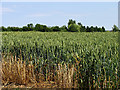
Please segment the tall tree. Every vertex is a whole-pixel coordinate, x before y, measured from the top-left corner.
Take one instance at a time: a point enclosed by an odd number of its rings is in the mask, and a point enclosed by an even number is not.
[[[98,32],[103,32],[103,29],[99,27],[98,30]]]
[[[76,24],[76,21],[71,19],[69,19],[68,26],[71,24]]]
[[[81,31],[82,32],[86,32],[86,30],[85,26],[81,26],[80,32]]]
[[[92,25],[90,28],[90,32],[93,32],[94,31],[94,27]]]
[[[34,28],[32,23],[28,24],[27,23],[28,31],[32,31]]]
[[[81,27],[78,25],[74,24],[70,24],[68,28],[68,31],[73,32],[79,32]]]
[[[90,32],[90,29],[87,25],[86,32]]]
[[[8,29],[3,26],[1,27],[2,31],[8,31],[6,30]]]
[[[61,28],[60,26],[61,31],[66,32],[67,32],[67,28],[64,24]]]
[[[102,26],[102,31],[105,32],[105,28],[103,27]]]
[[[98,31],[98,27],[96,26],[94,30],[94,32],[97,32]]]
[[[113,32],[119,31],[119,29],[115,24],[112,29]]]
[[[41,31],[41,29],[43,29],[40,24],[36,24],[35,27],[35,31]]]

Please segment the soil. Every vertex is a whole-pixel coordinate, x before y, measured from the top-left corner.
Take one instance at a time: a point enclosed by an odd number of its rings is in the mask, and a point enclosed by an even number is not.
[[[49,81],[51,82],[47,81],[44,81],[46,82],[42,82],[40,85],[40,83],[34,84],[28,84],[27,86],[25,85],[16,85],[13,83],[10,84],[6,86],[2,87],[3,88],[5,89],[2,90],[8,90],[6,89],[5,88],[10,88],[8,89],[12,88],[10,89],[15,88],[27,88],[31,89],[38,88],[57,88],[57,84],[56,86],[55,82]]]

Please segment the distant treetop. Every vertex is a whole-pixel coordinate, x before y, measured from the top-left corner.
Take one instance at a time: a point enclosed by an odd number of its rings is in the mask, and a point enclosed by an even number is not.
[[[106,32],[105,28],[102,26],[103,27],[91,26],[92,27],[86,26],[86,27],[81,24],[81,22],[78,22],[76,25],[76,21],[71,19],[69,19],[68,24],[68,26],[63,25],[62,27],[57,26],[49,27],[45,25],[37,24],[34,26],[32,23],[28,24],[26,25],[28,26],[23,26],[22,28],[18,27],[10,27],[10,26],[6,28],[7,27],[1,26],[3,27],[0,27],[1,30],[2,28],[2,31],[33,31],[48,32]],[[120,31],[118,27],[115,25],[113,25],[112,31],[115,32]]]

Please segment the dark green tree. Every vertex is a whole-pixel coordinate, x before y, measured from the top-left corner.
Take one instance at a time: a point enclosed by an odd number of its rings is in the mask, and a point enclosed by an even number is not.
[[[69,19],[68,26],[71,24],[76,24],[76,21],[71,19]]]
[[[102,26],[102,31],[105,32],[105,28],[103,27]]]
[[[87,25],[86,32],[90,32],[90,29]]]
[[[37,24],[35,26],[35,31],[43,31],[43,25]]]
[[[23,26],[22,31],[28,31],[28,27],[27,26]]]
[[[115,32],[119,31],[119,29],[115,24],[112,28],[112,31]]]
[[[9,25],[7,28],[7,31],[13,31],[13,30]]]
[[[67,28],[64,24],[61,28],[60,26],[61,31],[63,32],[67,32],[68,29]]]
[[[98,27],[97,26],[94,28],[94,32],[97,32],[98,31]]]
[[[13,29],[13,31],[20,31],[20,28],[18,27],[12,27]]]
[[[79,32],[81,27],[78,25],[74,24],[70,24],[68,27],[68,31],[73,32]]]
[[[86,30],[85,26],[81,26],[80,32],[86,32]]]
[[[52,31],[58,32],[56,31],[60,31],[62,30],[58,27],[60,26],[54,26],[53,28],[52,26]]]
[[[82,25],[79,21],[78,24],[79,26],[83,26]]]
[[[98,32],[103,32],[103,29],[102,28],[98,28]]]
[[[34,28],[32,23],[28,24],[27,23],[28,31],[33,31]]]
[[[90,28],[90,32],[94,32],[94,27],[92,25]]]
[[[8,29],[3,26],[1,27],[2,31],[8,31],[6,30]]]
[[[47,31],[47,26],[46,25],[42,25],[40,26],[44,28],[40,30],[43,32]]]
[[[46,32],[52,32],[52,31],[51,27],[46,27]]]

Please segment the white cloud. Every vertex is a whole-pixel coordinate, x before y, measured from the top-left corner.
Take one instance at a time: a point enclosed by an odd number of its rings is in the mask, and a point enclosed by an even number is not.
[[[75,17],[81,17],[90,16],[92,14],[65,14],[62,16],[66,16]]]
[[[43,17],[48,16],[59,15],[63,15],[64,13],[63,12],[53,11],[54,12],[46,13],[38,13],[27,15],[27,17]]]
[[[66,16],[75,17],[79,17],[80,15],[80,17],[93,15],[93,13],[88,13],[90,14],[86,13],[73,13],[75,14],[71,13],[73,14],[70,13],[57,11],[51,14],[56,15]]]
[[[9,8],[1,7],[0,8],[0,13],[6,13],[13,12],[15,11]]]
[[[51,16],[51,14],[43,13],[39,13],[35,14],[27,15],[27,17],[42,17],[47,16]]]
[[[83,14],[79,13],[71,14],[72,13],[67,13],[59,11],[53,11],[55,12],[47,13],[39,13],[27,15],[26,16],[31,18],[35,17],[34,18],[42,17],[51,16],[61,16],[74,17],[80,17],[89,16],[93,14],[92,12],[92,14],[88,13],[90,14],[86,13],[88,14],[82,13]]]

